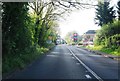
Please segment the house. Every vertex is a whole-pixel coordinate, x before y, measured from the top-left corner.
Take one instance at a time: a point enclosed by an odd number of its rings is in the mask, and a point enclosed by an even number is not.
[[[87,32],[83,34],[83,40],[82,38],[83,44],[84,46],[89,45],[93,45],[93,41],[95,36],[96,31],[94,30],[88,30]]]

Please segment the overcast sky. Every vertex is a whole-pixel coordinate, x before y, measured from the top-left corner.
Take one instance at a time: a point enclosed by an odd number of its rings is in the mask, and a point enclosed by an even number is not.
[[[60,29],[61,33],[61,37],[64,37],[68,32],[76,30],[74,31],[76,31],[81,35],[87,31],[88,30],[96,30],[101,28],[96,25],[95,24],[94,20],[95,16],[95,9],[93,8],[91,9],[84,9],[77,11],[72,12],[69,16],[66,17],[66,20],[63,20],[59,22]],[[115,5],[116,4],[118,0],[112,0],[112,5]]]

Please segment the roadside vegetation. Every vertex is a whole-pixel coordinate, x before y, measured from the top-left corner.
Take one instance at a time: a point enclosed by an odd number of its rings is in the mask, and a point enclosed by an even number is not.
[[[113,23],[105,25],[101,28],[102,29],[98,31],[96,35],[95,44],[94,49],[97,49],[103,52],[110,54],[117,55],[118,56],[119,55],[120,57],[120,21],[114,21]]]
[[[96,18],[95,18],[97,22],[98,25],[101,26],[101,29],[97,31],[94,42],[94,47],[92,47],[88,46],[87,48],[94,50],[98,50],[104,52],[108,54],[111,54],[115,55],[120,56],[120,1],[118,1],[117,6],[117,11],[116,11],[118,14],[118,16],[115,16],[115,10],[113,10],[113,7],[109,7],[109,2],[99,2],[98,7],[96,9]],[[104,14],[105,13],[107,14]]]
[[[58,34],[59,36],[58,22],[57,22],[60,17],[63,17],[63,14],[67,12],[68,13],[69,13],[74,9],[78,9],[82,8],[86,6],[88,7],[91,6],[95,6],[86,2],[87,3],[81,3],[77,1],[71,2],[73,1],[69,1],[49,0],[36,0],[32,2],[4,2],[0,4],[0,6],[2,6],[2,29],[2,71],[3,75],[10,72],[14,71],[16,69],[21,69],[25,67],[28,64],[37,58],[42,54],[43,54],[48,51],[53,47],[55,46],[55,44]]]
[[[3,3],[2,8],[3,8],[2,19],[2,56],[2,72],[3,74],[14,71],[16,69],[21,69],[25,67],[28,64],[39,57],[41,55],[50,50],[55,45],[54,43],[56,39],[57,35],[57,30],[58,32],[56,25],[57,27],[57,22],[49,17],[51,16],[47,15],[51,13],[51,12],[44,13],[44,14],[41,12],[41,16],[43,15],[45,15],[45,19],[41,20],[37,18],[41,17],[36,14],[39,13],[34,11],[34,10],[31,11],[29,10],[30,8],[28,3],[17,3],[13,2],[15,3]],[[48,8],[47,10],[49,11],[53,8],[49,7]],[[43,6],[42,4],[41,6]]]
[[[87,46],[86,48],[90,49],[91,50],[103,52],[107,54],[115,55],[116,56],[120,56],[120,50],[119,52],[120,48],[117,49],[107,48],[101,45],[98,46],[94,46],[94,47]]]

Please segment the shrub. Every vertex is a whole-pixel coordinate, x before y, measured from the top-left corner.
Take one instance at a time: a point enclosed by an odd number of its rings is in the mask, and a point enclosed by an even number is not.
[[[115,20],[113,23],[111,23],[103,25],[101,29],[97,31],[95,39],[94,43],[95,41],[95,45],[104,45],[106,47],[111,47],[111,43],[112,45],[116,44],[115,45],[117,44],[120,45],[118,44],[120,39],[119,37],[120,31],[120,21]]]

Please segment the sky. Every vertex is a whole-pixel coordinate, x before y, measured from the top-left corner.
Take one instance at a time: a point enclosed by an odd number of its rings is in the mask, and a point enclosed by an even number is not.
[[[99,26],[95,24],[95,19],[94,21],[95,15],[95,8],[90,8],[92,9],[88,9],[76,10],[69,14],[69,16],[64,17],[67,19],[59,21],[59,25],[61,34],[60,34],[63,39],[67,33],[71,31],[77,31],[79,35],[85,34],[84,33],[88,30],[96,30],[101,28]],[[112,4],[110,5],[115,5],[116,4],[118,0],[112,0],[111,2]]]

